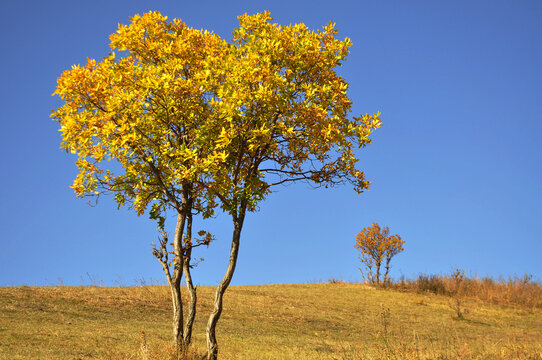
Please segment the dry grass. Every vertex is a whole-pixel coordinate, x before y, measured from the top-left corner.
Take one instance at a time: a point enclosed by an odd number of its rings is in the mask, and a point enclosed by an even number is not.
[[[518,306],[523,308],[538,309],[542,309],[542,284],[539,282],[532,281],[532,276],[526,275],[520,278],[516,276],[506,279],[501,277],[498,281],[487,277],[481,279],[477,277],[471,278],[464,277],[464,271],[457,270],[448,275],[421,275],[415,280],[402,280],[388,285],[389,287],[397,290],[446,295],[461,299],[467,299],[507,306]]]
[[[374,289],[364,285],[336,282],[332,284],[276,285],[231,287],[225,295],[224,312],[217,331],[221,359],[417,359],[542,359],[542,308],[535,306],[505,306],[464,297],[461,303],[469,312],[459,321],[450,307],[450,296],[388,289]],[[170,304],[168,291],[164,286],[114,288],[92,287],[14,287],[0,288],[0,359],[126,359],[159,360],[172,359],[170,344]],[[198,312],[194,331],[196,349],[204,349],[204,325],[210,308],[213,288],[200,286]]]

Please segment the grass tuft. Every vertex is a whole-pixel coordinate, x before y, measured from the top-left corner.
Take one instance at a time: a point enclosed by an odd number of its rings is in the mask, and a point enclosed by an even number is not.
[[[469,278],[465,276],[464,271],[458,269],[448,275],[430,275],[420,274],[416,280],[404,279],[396,282],[385,284],[386,287],[397,290],[423,294],[428,293],[439,295],[451,296],[457,299],[466,299],[507,306],[514,306],[531,309],[542,309],[542,284],[537,281],[533,281],[531,275],[526,275],[522,277],[514,276],[507,279],[503,278],[496,280],[486,277],[481,279],[477,277]]]

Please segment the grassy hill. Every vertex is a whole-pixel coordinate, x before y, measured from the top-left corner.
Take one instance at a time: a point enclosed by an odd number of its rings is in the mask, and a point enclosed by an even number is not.
[[[458,299],[444,295],[372,288],[359,284],[339,283],[322,284],[246,286],[231,287],[226,294],[223,314],[217,330],[221,359],[501,359],[542,359],[542,307],[536,306],[501,305],[469,297]],[[161,286],[108,288],[104,287],[23,287],[0,287],[0,359],[167,359],[170,338],[170,303],[168,290]],[[198,287],[198,316],[195,327],[195,345],[204,350],[204,327],[211,304],[213,287]],[[458,303],[464,318],[456,317]]]

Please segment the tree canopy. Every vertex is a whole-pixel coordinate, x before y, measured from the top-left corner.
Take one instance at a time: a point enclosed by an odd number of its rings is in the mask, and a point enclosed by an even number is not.
[[[356,167],[355,148],[368,144],[371,131],[380,126],[379,113],[348,118],[352,102],[347,95],[348,83],[333,70],[346,58],[351,41],[347,38],[342,41],[335,39],[336,31],[332,22],[316,33],[301,24],[282,26],[272,23],[268,12],[250,16],[244,14],[230,44],[209,31],[193,29],[176,19],[170,22],[157,11],[133,17],[130,26],[120,25],[118,31],[110,36],[112,52],[100,61],[89,59],[86,65],[76,66],[61,74],[56,92],[66,103],[52,114],[61,123],[62,147],[78,155],[79,173],[72,186],[78,196],[112,192],[120,206],[128,202],[141,215],[151,203],[157,210],[167,204],[180,209],[182,184],[199,184],[207,190],[195,199],[209,212],[213,207],[216,194],[221,194],[225,210],[229,211],[238,202],[232,193],[248,170],[254,173],[245,189],[250,192],[252,208],[274,185],[290,181],[305,180],[317,185],[331,185],[349,181],[361,192],[370,184]],[[103,160],[116,160],[109,164]]]

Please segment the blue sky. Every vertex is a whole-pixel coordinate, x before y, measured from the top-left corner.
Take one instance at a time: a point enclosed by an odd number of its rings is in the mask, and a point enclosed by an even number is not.
[[[352,281],[360,280],[354,235],[375,220],[406,240],[405,251],[393,259],[392,275],[413,277],[420,273],[447,273],[459,266],[471,275],[494,276],[530,273],[542,279],[542,226],[542,41],[542,3],[538,1],[191,1],[12,1],[2,5],[0,75],[1,121],[0,148],[0,286],[104,283],[108,285],[131,285],[142,279],[163,282],[161,267],[151,253],[151,243],[157,239],[154,223],[125,209],[118,211],[111,199],[103,198],[95,208],[76,198],[69,187],[76,173],[73,156],[60,150],[58,125],[49,118],[50,111],[62,103],[51,95],[61,72],[89,57],[99,59],[108,54],[108,35],[133,15],[156,9],[171,18],[181,18],[192,27],[210,29],[229,40],[239,14],[269,10],[279,24],[303,22],[315,30],[334,20],[341,38],[349,36],[354,42],[349,59],[339,71],[349,82],[354,114],[381,111],[384,126],[374,133],[372,145],[358,153],[362,169],[373,183],[371,190],[359,196],[348,187],[313,190],[302,184],[281,188],[261,204],[260,212],[249,215],[245,224],[234,285],[326,281],[332,277]],[[215,285],[223,275],[227,262],[231,227],[225,215],[204,225],[217,235],[217,241],[194,255],[206,258],[193,273],[196,284]]]

